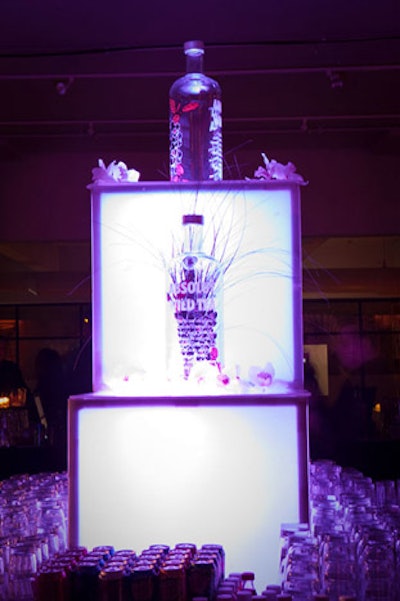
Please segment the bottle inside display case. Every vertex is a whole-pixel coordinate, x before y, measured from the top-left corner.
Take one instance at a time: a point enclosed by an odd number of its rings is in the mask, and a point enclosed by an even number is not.
[[[184,237],[182,251],[172,261],[169,271],[169,283],[168,300],[174,315],[176,333],[183,362],[183,377],[188,379],[193,368],[198,362],[215,364],[221,361],[222,353],[222,305],[221,301],[222,287],[222,271],[221,266],[215,258],[206,254],[203,249],[203,231],[204,219],[203,215],[191,214],[182,216],[182,223],[184,230]]]

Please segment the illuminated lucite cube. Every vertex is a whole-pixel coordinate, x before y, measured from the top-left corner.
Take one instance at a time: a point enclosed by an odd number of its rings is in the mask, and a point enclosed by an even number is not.
[[[308,463],[307,396],[303,389],[300,200],[298,185],[290,182],[230,181],[197,183],[145,183],[92,186],[93,393],[69,398],[69,544],[90,547],[107,544],[139,551],[153,543],[173,545],[180,542],[222,544],[226,551],[227,571],[255,571],[258,590],[270,582],[278,582],[280,523],[308,520]],[[176,326],[167,301],[170,262],[180,247],[182,215],[197,213],[204,216],[204,252],[217,258],[224,270],[222,321],[223,341],[220,370],[229,376],[228,385],[216,386],[212,379],[181,383],[182,359],[176,337]],[[273,365],[273,382],[255,384],[249,373],[266,373]]]
[[[272,394],[301,389],[303,384],[302,341],[300,212],[299,185],[290,182],[238,181],[189,183],[147,182],[133,184],[97,185],[92,187],[93,377],[93,391],[107,390],[128,396],[134,394],[165,394],[178,383],[182,360],[174,333],[174,326],[166,296],[168,285],[168,266],[180,240],[182,214],[197,213],[204,215],[204,251],[222,263],[224,269],[223,304],[223,351],[221,355],[224,371],[245,382],[253,366],[273,365],[274,381],[268,392]]]
[[[74,397],[69,401],[70,439],[69,473],[70,477],[69,540],[70,546],[81,545],[91,548],[98,545],[111,544],[118,548],[133,548],[137,553],[155,543],[173,545],[181,542],[222,544],[226,552],[226,572],[255,571],[258,592],[267,584],[279,582],[280,525],[284,522],[304,522],[308,520],[307,408],[306,395],[222,396],[186,398],[142,398],[110,397],[104,393]]]

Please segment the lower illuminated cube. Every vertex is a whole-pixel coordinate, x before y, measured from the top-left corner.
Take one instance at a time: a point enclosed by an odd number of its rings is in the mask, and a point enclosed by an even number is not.
[[[268,395],[203,397],[134,398],[112,397],[96,394],[73,397],[69,399],[69,475],[70,479],[69,544],[92,546],[110,544],[118,548],[131,548],[138,552],[155,543],[174,545],[180,542],[223,544],[226,555],[226,572],[254,570],[258,589],[278,579],[280,524],[284,522],[308,521],[308,478],[307,393],[294,395],[273,396]]]

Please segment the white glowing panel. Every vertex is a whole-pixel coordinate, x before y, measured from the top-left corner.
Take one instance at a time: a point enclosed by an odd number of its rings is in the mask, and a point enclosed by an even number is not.
[[[251,404],[228,401],[223,405],[214,404],[212,399],[200,399],[200,405],[175,405],[155,398],[156,405],[149,405],[147,400],[109,399],[89,395],[70,399],[70,544],[83,544],[90,548],[96,545],[111,544],[118,548],[132,548],[139,551],[154,543],[173,544],[184,542],[223,544],[226,553],[227,571],[255,570],[259,588],[278,579],[279,531],[281,522],[294,522],[307,519],[307,455],[305,399],[275,399],[267,405],[263,399],[257,398]]]
[[[171,340],[172,325],[166,300],[167,270],[172,248],[181,235],[182,214],[194,212],[203,214],[205,226],[205,252],[214,255],[225,266],[223,314],[224,364],[231,372],[236,369],[244,378],[251,366],[272,363],[277,384],[290,390],[302,388],[301,274],[299,192],[297,184],[251,181],[190,184],[150,183],[93,187],[92,192],[92,241],[94,357],[94,391],[116,390],[121,382],[145,380],[149,395],[154,394],[151,383],[166,381],[172,363],[181,361]]]

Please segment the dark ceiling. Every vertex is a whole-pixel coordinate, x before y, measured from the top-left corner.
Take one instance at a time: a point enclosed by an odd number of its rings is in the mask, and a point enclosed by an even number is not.
[[[158,0],[147,2],[120,0],[109,2],[49,0],[3,0],[1,4],[0,41],[0,156],[46,148],[81,150],[97,146],[157,151],[166,149],[168,93],[169,86],[184,70],[183,41],[190,39],[204,39],[206,46],[206,71],[220,82],[223,92],[224,152],[268,136],[271,145],[331,146],[337,144],[373,145],[378,151],[398,153],[400,144],[400,4],[398,0],[382,0],[378,3],[361,0],[228,0],[204,0],[200,3]]]
[[[168,90],[173,80],[184,72],[183,42],[201,38],[206,44],[205,71],[220,82],[223,93],[224,156],[234,156],[236,150],[251,145],[262,150],[267,135],[269,148],[341,148],[348,145],[390,155],[400,155],[400,0],[369,2],[365,0],[204,0],[198,2],[155,0],[151,2],[70,0],[2,0],[0,10],[0,175],[7,162],[33,153],[94,151],[98,157],[109,151],[122,159],[127,151],[168,153]],[[36,300],[28,291],[39,289],[39,278],[44,278],[42,299],[55,300],[66,295],[64,288],[75,289],[77,281],[89,281],[89,248],[59,246],[2,244],[0,273],[5,273],[9,290],[3,290],[2,297],[6,302]],[[393,273],[382,284],[374,271],[363,269],[372,276],[360,280],[353,275],[343,287],[343,294],[390,294],[393,289]],[[329,257],[343,257],[342,249],[335,246]],[[371,264],[381,267],[379,256],[374,254]],[[318,241],[318,248],[325,248],[329,241]],[[65,252],[70,262],[65,269]],[[398,249],[398,238],[392,243]],[[348,258],[348,243],[344,254]]]

